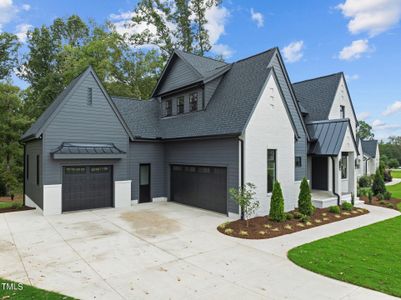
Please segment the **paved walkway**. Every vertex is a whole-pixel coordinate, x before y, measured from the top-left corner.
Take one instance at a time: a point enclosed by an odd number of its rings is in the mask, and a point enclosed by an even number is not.
[[[391,182],[387,182],[386,185],[389,186],[397,184],[401,182],[401,178],[393,178]]]
[[[216,226],[228,219],[221,215],[172,203],[140,204],[129,209],[105,209],[64,214],[60,216],[44,217],[34,211],[0,214],[0,277],[19,281],[49,290],[53,290],[82,299],[288,299],[364,299],[394,299],[393,297],[321,276],[300,268],[289,261],[286,256],[287,251],[295,246],[399,215],[395,210],[369,206],[370,214],[268,240],[249,241],[223,236],[215,230]]]

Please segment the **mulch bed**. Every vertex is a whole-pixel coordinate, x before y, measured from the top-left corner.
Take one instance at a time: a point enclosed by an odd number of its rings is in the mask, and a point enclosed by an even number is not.
[[[14,198],[14,200],[12,200],[10,196],[4,196],[0,197],[0,202],[12,202],[12,201],[18,202],[22,202],[23,198],[22,200],[22,195],[16,195]]]
[[[0,209],[0,213],[4,213],[20,211],[32,210],[36,208],[34,208],[26,206],[21,206],[23,207],[13,208],[2,208]]]
[[[401,199],[392,198],[389,200],[379,200],[375,197],[372,197],[372,203],[369,203],[368,197],[364,196],[363,196],[359,198],[364,201],[366,205],[371,205],[383,207],[397,210],[398,211],[399,211],[397,207],[398,204],[401,203]]]
[[[238,220],[231,222],[222,224],[218,226],[217,230],[222,233],[231,236],[246,239],[266,239],[276,237],[311,228],[335,222],[346,219],[355,217],[369,213],[369,211],[365,209],[354,207],[351,212],[342,210],[340,214],[331,213],[328,208],[322,209],[315,209],[315,211],[308,222],[302,222],[298,219],[287,220],[282,222],[277,222],[269,220],[268,216],[260,217],[256,217],[248,220],[249,224],[248,228],[245,220]],[[245,230],[246,234],[244,232],[240,233],[240,232]]]

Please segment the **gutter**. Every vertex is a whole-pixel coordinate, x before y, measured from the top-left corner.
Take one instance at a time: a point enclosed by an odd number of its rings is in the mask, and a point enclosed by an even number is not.
[[[332,172],[332,177],[333,177],[332,181],[333,189],[332,188],[334,195],[338,196],[337,197],[337,204],[339,207],[341,203],[340,202],[340,195],[336,192],[335,191],[336,186],[335,183],[336,179],[335,181],[335,164],[334,157],[332,156],[330,156],[332,160],[332,167],[333,165]]]

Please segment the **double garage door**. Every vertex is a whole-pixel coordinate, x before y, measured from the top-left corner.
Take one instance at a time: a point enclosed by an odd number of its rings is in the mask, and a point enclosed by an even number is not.
[[[63,168],[62,199],[62,208],[63,212],[68,211],[108,207],[113,206],[112,172],[112,166],[69,166]]]
[[[171,168],[171,200],[177,202],[222,213],[227,213],[227,168],[203,166],[195,166],[173,165]]]

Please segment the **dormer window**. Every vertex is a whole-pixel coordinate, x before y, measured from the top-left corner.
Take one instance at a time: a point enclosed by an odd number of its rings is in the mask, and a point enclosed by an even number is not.
[[[177,98],[177,114],[181,114],[184,113],[184,96],[181,96]]]
[[[340,114],[341,118],[343,118],[344,120],[345,116],[345,106],[344,105],[340,105]]]
[[[191,112],[196,111],[197,111],[198,103],[198,93],[195,92],[195,93],[190,94],[189,99],[189,104],[190,110]]]
[[[170,99],[168,100],[166,100],[165,105],[165,116],[171,116],[172,114],[172,100]]]

